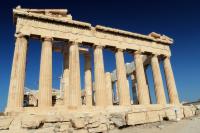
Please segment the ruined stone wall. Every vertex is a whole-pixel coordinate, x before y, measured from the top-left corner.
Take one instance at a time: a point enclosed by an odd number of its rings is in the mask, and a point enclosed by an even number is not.
[[[20,114],[14,117],[9,115],[5,116],[0,116],[0,133],[41,133],[71,133],[90,133],[105,132],[112,129],[116,128],[120,128],[128,126],[132,126],[140,124],[148,123],[157,122],[165,120],[177,121],[181,119],[193,116],[199,114],[199,109],[194,106],[189,106],[179,107],[179,108],[171,106],[163,108],[164,107],[150,107],[148,108],[139,106],[135,108],[125,107],[110,107],[104,110],[97,109],[96,111],[89,111],[71,112],[69,113],[65,112],[61,113],[57,113],[54,111],[46,113],[34,114],[36,113],[28,113]]]

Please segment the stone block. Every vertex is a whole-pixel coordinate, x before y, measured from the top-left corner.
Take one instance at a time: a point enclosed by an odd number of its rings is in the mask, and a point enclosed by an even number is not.
[[[181,119],[184,118],[183,108],[178,108],[175,113],[176,113],[176,116],[179,121]]]
[[[162,111],[158,111],[159,117],[161,122],[166,116],[166,114],[164,110],[160,110]]]
[[[184,117],[188,118],[186,117],[190,117],[194,116],[194,114],[192,108],[189,106],[185,106],[183,107]]]
[[[21,127],[24,128],[34,129],[39,127],[41,124],[42,122],[43,124],[44,118],[43,117],[31,115],[24,115],[26,116],[22,117],[21,123]]]
[[[70,121],[70,117],[66,116],[58,115],[46,115],[45,118],[45,120],[43,121],[51,123],[59,122],[63,122]]]
[[[77,129],[84,128],[85,126],[85,122],[84,118],[73,118],[71,119],[72,127],[73,127]]]
[[[87,125],[87,128],[91,128],[98,127],[101,123],[98,121],[96,121]]]
[[[198,111],[199,109],[200,111],[200,105],[194,105]]]
[[[146,112],[138,112],[136,113],[131,113],[127,114],[127,118],[126,116],[127,121],[127,125],[134,125],[139,124],[146,123],[147,119],[147,117]]]
[[[195,115],[200,115],[200,110],[196,110],[195,113]]]
[[[100,124],[98,127],[94,128],[92,128],[88,129],[89,133],[93,133],[106,132],[108,129],[106,124]]]
[[[55,129],[52,127],[48,127],[50,128],[43,128],[37,129],[32,133],[55,133]]]
[[[125,114],[123,113],[113,113],[112,115],[111,113],[111,117],[110,120],[118,127],[120,127],[126,125]]]
[[[10,129],[9,128],[10,125],[13,120],[13,118],[5,117],[0,117],[0,130]]]
[[[88,130],[84,129],[79,129],[81,130],[73,130],[73,133],[88,133]]]
[[[176,120],[176,115],[174,109],[168,109],[164,112],[166,113],[166,118],[169,120]]]
[[[147,123],[150,122],[156,122],[160,121],[160,116],[158,111],[149,111],[151,112],[147,112],[147,117],[146,121]]]
[[[67,132],[70,127],[71,129],[71,123],[67,122],[63,122],[65,123],[52,123],[56,126],[55,127],[54,131],[57,132]],[[43,127],[44,127],[44,126],[43,125]]]

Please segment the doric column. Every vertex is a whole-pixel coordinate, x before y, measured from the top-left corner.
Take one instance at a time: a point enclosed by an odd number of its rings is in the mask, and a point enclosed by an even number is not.
[[[106,93],[104,94],[107,94],[107,102],[106,100],[107,105],[113,105],[112,98],[112,87],[111,74],[108,72],[105,73],[106,87]]]
[[[138,102],[137,96],[136,83],[136,78],[135,74],[131,74],[132,88],[133,102],[135,104],[139,103]]]
[[[123,50],[121,49],[117,49],[116,54],[115,52],[116,62],[117,78],[117,84],[119,91],[119,104],[122,105],[130,105],[130,95],[128,86],[127,81],[126,74],[126,70],[124,60]]]
[[[64,102],[65,106],[69,105],[69,94],[70,96],[69,91],[69,49],[68,47],[64,47],[63,52],[63,68],[64,68],[63,72],[63,76],[62,80],[63,84],[64,96]]]
[[[148,89],[147,88],[149,96],[150,104],[152,104],[152,101],[150,91],[148,78],[147,73],[148,64],[145,68],[144,66],[145,77],[146,81],[146,85]]]
[[[105,81],[104,64],[103,55],[102,46],[96,46],[94,49],[94,63],[95,85],[95,92],[96,96],[95,97],[96,105],[99,106],[105,106],[106,104],[106,96],[105,94],[106,90],[105,85]]]
[[[119,89],[117,83],[117,81],[115,81],[115,91],[116,89],[115,94],[116,92],[115,96],[115,100],[118,104],[119,100]]]
[[[164,69],[167,85],[169,95],[170,103],[173,104],[179,104],[179,102],[180,104],[178,95],[177,91],[174,77],[173,72],[170,61],[170,57],[165,57],[163,62],[164,64]]]
[[[80,106],[81,106],[81,97],[80,80],[80,67],[79,50],[78,42],[72,42],[69,47],[69,66],[70,72],[69,77],[70,75],[69,80],[69,107],[76,108]]]
[[[166,99],[164,89],[162,78],[160,70],[160,68],[157,55],[153,55],[151,58],[151,63],[153,75],[154,83],[155,92],[156,94],[157,104],[166,104]]]
[[[137,52],[134,52],[135,63],[136,73],[136,77],[138,88],[138,98],[139,104],[150,104],[150,101],[148,88],[146,82],[145,74],[142,58],[141,53],[139,51],[135,51]]]
[[[15,111],[19,110],[23,107],[24,89],[25,75],[26,63],[27,49],[28,41],[26,37],[21,35],[18,35],[16,38],[16,40],[14,54],[12,68],[10,82],[8,100],[7,107],[6,111]]]
[[[43,39],[41,55],[40,68],[39,86],[39,93],[38,106],[41,107],[51,107],[52,105],[52,38],[49,38],[47,37]]]
[[[89,53],[85,53],[87,54],[84,54],[85,58],[85,85],[86,99],[86,105],[88,106],[92,106],[92,80],[91,65],[91,58]]]

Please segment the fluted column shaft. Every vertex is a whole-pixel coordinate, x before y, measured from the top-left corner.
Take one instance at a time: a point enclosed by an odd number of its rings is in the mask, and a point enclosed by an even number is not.
[[[26,37],[19,35],[16,39],[14,54],[12,68],[10,82],[9,91],[8,100],[7,111],[12,110],[16,111],[16,110],[21,108],[23,107],[24,89],[25,75],[26,63],[27,49],[28,41]]]
[[[118,49],[115,54],[116,59],[116,63],[117,77],[118,81],[117,79],[117,85],[119,89],[119,104],[122,105],[130,105],[130,96],[128,84],[127,85],[126,70],[124,61],[124,57],[123,52],[121,49]]]
[[[63,83],[64,97],[64,102],[65,106],[69,105],[69,94],[70,96],[69,91],[69,48],[67,47],[65,47],[63,53],[63,65],[64,69],[63,74],[63,80],[62,78]]]
[[[170,58],[169,57],[165,57],[163,62],[165,75],[167,84],[168,91],[169,95],[169,99],[171,104],[177,104],[181,103],[179,101],[179,99],[176,86],[174,77],[172,67],[170,62]]]
[[[107,101],[107,105],[113,105],[112,98],[113,100],[112,95],[112,87],[111,74],[108,72],[105,73],[106,87]]]
[[[86,53],[85,56],[85,85],[86,99],[86,105],[88,106],[92,106],[92,80],[91,65],[91,58],[89,53]]]
[[[119,89],[117,84],[117,80],[115,83],[115,88],[116,92],[115,97],[115,101],[118,102],[119,100]]]
[[[106,96],[105,94],[106,90],[105,85],[105,81],[104,64],[103,55],[102,46],[96,46],[94,49],[94,64],[95,80],[95,92],[96,96],[95,97],[96,105],[99,106],[105,106],[106,104]]]
[[[138,103],[137,95],[136,84],[136,79],[135,74],[133,74],[131,75],[132,85],[132,89],[133,99],[133,103],[136,103],[134,104]]]
[[[135,61],[136,73],[136,77],[138,88],[138,98],[139,104],[150,104],[150,100],[149,93],[146,81],[144,68],[141,54],[140,52],[136,51],[134,54]]]
[[[80,64],[79,53],[79,49],[78,42],[72,42],[69,47],[69,70],[70,68],[69,76],[70,74],[69,81],[69,87],[70,85],[69,92],[69,105],[70,107],[74,107],[76,108],[80,106],[81,106],[81,97],[80,80]]]
[[[164,89],[162,78],[161,74],[158,60],[157,55],[153,55],[151,58],[151,63],[153,75],[154,83],[155,92],[156,94],[157,104],[166,104],[166,99]]]
[[[39,95],[38,106],[41,107],[51,107],[52,105],[52,39],[50,38],[44,38],[42,45],[41,57],[40,68],[39,86]]]

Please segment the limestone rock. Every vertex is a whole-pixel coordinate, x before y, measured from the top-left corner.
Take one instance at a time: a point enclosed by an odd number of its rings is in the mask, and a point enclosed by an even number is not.
[[[104,124],[109,125],[110,122],[108,116],[107,116],[104,114],[100,114],[102,113],[98,114],[93,115],[95,116],[88,117],[87,124],[88,122],[87,126],[88,128],[92,128],[97,127],[101,124]]]
[[[199,109],[200,111],[200,105],[194,105],[198,111]]]
[[[71,129],[71,123],[67,122],[63,122],[65,123],[54,123],[55,127],[55,130],[53,131],[58,132],[67,132],[70,127]]]
[[[176,116],[179,121],[181,119],[184,118],[183,108],[178,108],[175,113],[176,113]]]
[[[111,118],[109,119],[118,127],[120,127],[126,125],[125,114],[121,113],[113,113],[115,114],[111,114]]]
[[[45,120],[43,121],[51,123],[58,122],[65,122],[70,121],[70,117],[66,115],[67,116],[57,115],[46,115],[45,118]]]
[[[176,115],[174,110],[172,109],[168,109],[164,112],[166,113],[166,118],[169,120],[176,120]]]
[[[26,128],[33,129],[38,128],[43,121],[45,119],[43,117],[31,115],[29,115],[27,116],[22,118],[21,123],[21,127]]]
[[[157,111],[149,111],[151,112],[147,112],[147,122],[155,122],[160,121],[160,119],[159,112]]]
[[[33,133],[55,133],[55,131],[53,127],[48,127],[50,128],[43,128],[35,130]]]
[[[183,110],[184,109],[183,113],[184,111],[184,115],[187,119],[187,117],[190,117],[194,115],[192,110],[190,106],[184,106]]]
[[[95,128],[91,128],[87,130],[91,133],[95,133],[104,132],[108,130],[107,125],[105,124],[101,124],[97,127]]]
[[[88,130],[84,129],[79,129],[81,130],[74,130],[73,133],[88,133]]]
[[[200,115],[200,110],[196,110],[195,115]]]
[[[88,124],[87,127],[90,128],[98,127],[101,123],[99,121],[95,121],[95,122]]]
[[[84,118],[74,118],[72,119],[71,120],[72,126],[77,129],[85,127],[85,123]]]
[[[13,118],[0,117],[0,130],[10,129],[9,128],[9,127],[13,119]]]
[[[131,113],[127,114],[127,124],[130,125],[134,125],[139,124],[146,123],[146,118],[147,120],[146,115],[146,113],[144,112],[139,112],[137,113]]]

